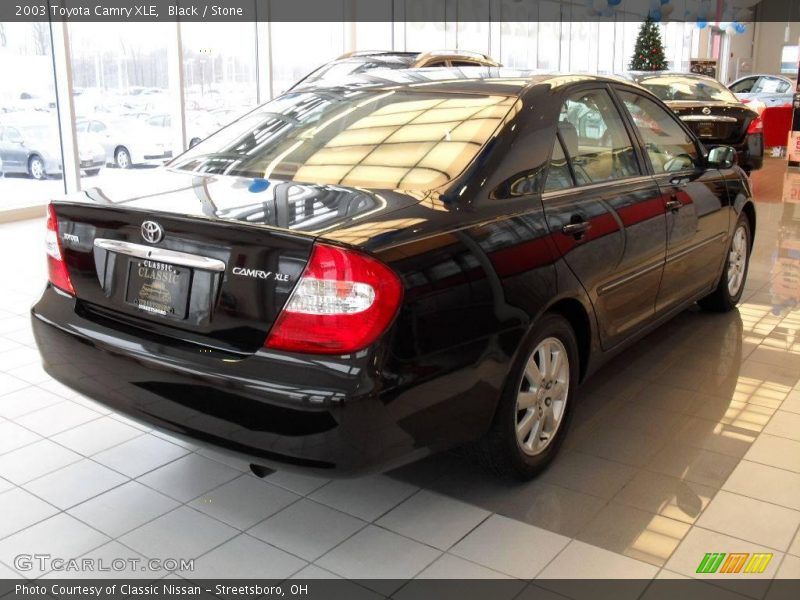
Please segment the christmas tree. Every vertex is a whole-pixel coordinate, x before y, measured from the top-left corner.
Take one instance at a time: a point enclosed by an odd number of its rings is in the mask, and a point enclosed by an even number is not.
[[[649,15],[640,29],[636,43],[634,54],[629,65],[629,69],[635,71],[658,71],[667,69],[667,63],[659,28],[652,18]]]

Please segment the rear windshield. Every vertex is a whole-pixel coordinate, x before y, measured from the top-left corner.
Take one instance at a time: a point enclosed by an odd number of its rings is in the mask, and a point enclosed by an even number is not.
[[[500,95],[454,94],[394,90],[334,92],[327,91],[291,93],[284,95],[235,121],[171,162],[170,167],[193,172],[383,189],[428,190],[444,185],[461,173],[499,127],[519,110],[519,98]]]
[[[663,101],[711,101],[738,102],[736,96],[728,89],[714,80],[709,80],[675,76],[664,76],[662,77],[652,77],[639,81],[641,85],[656,95]]]
[[[332,62],[324,65],[307,76],[301,83],[305,84],[318,81],[331,81],[340,80],[349,76],[354,75],[381,68],[400,69],[412,66],[415,56],[390,55],[375,57],[367,56]]]

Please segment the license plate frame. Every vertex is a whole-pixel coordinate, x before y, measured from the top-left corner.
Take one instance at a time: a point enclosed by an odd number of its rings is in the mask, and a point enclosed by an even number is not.
[[[189,297],[193,272],[190,268],[148,259],[130,258],[128,264],[127,283],[125,297],[126,303],[151,316],[179,320],[186,320],[188,313]]]
[[[705,138],[713,138],[715,134],[715,127],[714,123],[698,123],[697,129],[698,137]]]

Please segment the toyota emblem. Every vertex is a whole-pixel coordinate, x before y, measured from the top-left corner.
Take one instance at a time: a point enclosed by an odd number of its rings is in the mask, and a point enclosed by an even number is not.
[[[705,115],[709,115],[711,114],[711,110],[709,107],[705,107],[702,109],[702,113]]]
[[[141,234],[143,239],[148,242],[154,244],[158,243],[163,239],[164,231],[161,225],[154,221],[144,221],[141,226]]]

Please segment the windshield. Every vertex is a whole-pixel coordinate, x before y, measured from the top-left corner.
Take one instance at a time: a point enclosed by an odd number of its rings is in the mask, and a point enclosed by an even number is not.
[[[500,95],[452,94],[397,90],[332,92],[327,91],[290,93],[271,102],[235,121],[171,162],[170,167],[194,172],[315,183],[389,189],[428,190],[446,184],[463,171],[496,130],[519,110],[518,98]]]
[[[661,77],[651,77],[638,81],[641,85],[656,95],[663,101],[706,101],[739,102],[731,91],[713,79],[700,79],[676,76],[663,76]]]

